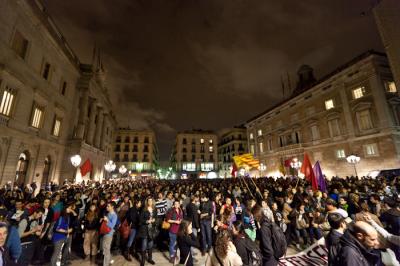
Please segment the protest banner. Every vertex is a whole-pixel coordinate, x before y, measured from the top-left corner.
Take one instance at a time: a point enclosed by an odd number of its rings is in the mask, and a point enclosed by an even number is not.
[[[322,238],[305,250],[294,255],[285,257],[279,260],[279,266],[315,266],[328,265],[328,251],[325,245],[325,240],[326,239]]]

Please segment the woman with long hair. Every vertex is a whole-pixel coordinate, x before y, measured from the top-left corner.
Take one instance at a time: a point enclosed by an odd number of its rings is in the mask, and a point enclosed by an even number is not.
[[[238,254],[241,258],[244,266],[249,265],[249,258],[246,246],[247,247],[249,242],[247,241],[251,241],[250,239],[245,232],[245,228],[243,222],[239,220],[238,220],[233,223],[232,230],[233,238],[233,242],[236,248]]]
[[[193,266],[193,258],[191,252],[191,248],[193,247],[200,248],[200,245],[196,237],[193,233],[193,230],[191,221],[187,220],[182,220],[180,224],[179,229],[177,233],[177,241],[178,247],[180,251],[180,261],[179,263],[184,265],[187,266]]]
[[[242,266],[243,264],[242,260],[238,253],[237,253],[235,245],[232,242],[230,238],[229,231],[227,230],[223,230],[217,235],[214,248],[211,252],[209,257],[206,259],[205,266]]]
[[[98,242],[99,238],[98,233],[100,223],[99,222],[99,215],[97,206],[95,204],[91,204],[88,211],[85,216],[84,221],[84,231],[85,229],[84,238],[84,245],[83,243],[85,258],[90,258],[91,255],[93,259],[97,254],[98,248]]]
[[[180,206],[180,202],[176,200],[174,203],[173,208],[168,211],[166,217],[166,221],[170,224],[169,233],[169,244],[170,262],[172,262],[173,263],[175,255],[175,249],[177,237],[177,234],[179,230],[180,224],[183,218],[183,212]]]
[[[157,235],[156,215],[156,211],[153,198],[150,197],[146,199],[145,205],[140,215],[139,222],[139,227],[138,238],[142,239],[141,255],[140,266],[144,266],[145,262],[146,254],[146,250],[148,255],[147,260],[152,265],[156,264],[152,258],[152,252],[154,241]]]

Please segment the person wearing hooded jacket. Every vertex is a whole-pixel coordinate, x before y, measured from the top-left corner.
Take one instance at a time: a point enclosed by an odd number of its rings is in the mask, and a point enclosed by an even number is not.
[[[367,223],[362,221],[358,221],[353,224],[349,229],[345,231],[343,235],[340,239],[340,251],[336,259],[332,264],[334,266],[375,266],[379,264],[380,258],[378,254],[372,251],[378,244],[378,233],[372,226]]]

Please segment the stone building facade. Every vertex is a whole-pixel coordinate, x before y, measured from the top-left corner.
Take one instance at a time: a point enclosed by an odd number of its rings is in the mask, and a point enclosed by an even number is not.
[[[323,172],[328,176],[344,176],[354,174],[354,167],[346,162],[346,157],[351,154],[356,154],[361,157],[361,162],[357,165],[358,175],[366,175],[370,170],[398,168],[400,164],[400,101],[398,89],[396,88],[386,55],[378,52],[370,51],[355,58],[318,81],[313,80],[312,68],[303,65],[299,71],[299,82],[291,97],[250,120],[246,123],[249,149],[259,160],[267,166],[267,175],[279,176],[280,165],[286,160],[297,158],[301,161],[305,152],[309,154],[312,162],[320,161]]]
[[[159,166],[159,156],[155,133],[150,130],[135,130],[127,128],[119,128],[115,135],[113,145],[113,153],[112,157],[118,168],[123,165],[130,171],[132,175],[136,175],[140,173],[142,175],[153,175]]]
[[[218,151],[217,147],[218,143],[218,137],[214,132],[202,130],[193,130],[191,131],[186,131],[178,133],[176,137],[175,147],[174,145],[171,161],[174,169],[179,174],[189,177],[210,177],[209,173],[218,173]]]
[[[71,155],[80,154],[83,160],[97,154],[106,157],[107,151],[96,148],[95,144],[101,142],[95,138],[93,143],[84,149],[85,144],[76,144],[79,111],[82,106],[80,100],[88,67],[81,64],[79,60],[68,45],[60,32],[39,1],[16,1],[6,0],[0,2],[0,28],[2,33],[0,37],[0,183],[13,182],[20,184],[27,184],[35,181],[40,184],[52,181],[60,182],[65,178],[71,178],[74,174],[74,170],[69,160]],[[107,123],[111,137],[115,122],[107,97],[103,94],[102,100],[106,110],[112,118]],[[92,91],[93,96],[99,97],[100,91]]]
[[[400,87],[400,28],[397,26],[400,25],[400,1],[396,0],[379,0],[381,1],[376,1],[377,5],[373,9],[375,20],[384,46],[386,51],[394,78],[394,80],[398,88]]]
[[[219,177],[231,177],[231,169],[233,162],[233,157],[237,155],[241,155],[248,152],[247,143],[247,137],[246,128],[242,126],[231,128],[223,131],[219,133],[218,153],[218,157]]]

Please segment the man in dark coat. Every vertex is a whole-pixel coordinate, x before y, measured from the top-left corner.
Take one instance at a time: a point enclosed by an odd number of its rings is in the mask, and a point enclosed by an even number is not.
[[[340,251],[337,259],[333,262],[332,266],[376,266],[380,259],[380,256],[373,252],[374,247],[378,246],[378,233],[372,226],[367,223],[362,221],[358,221],[351,226],[344,234],[340,239]]]
[[[339,253],[340,245],[340,239],[343,235],[346,228],[346,226],[345,219],[338,213],[330,213],[328,216],[328,221],[331,228],[329,233],[326,238],[326,246],[328,250],[328,265],[333,265],[333,262],[336,257]]]

